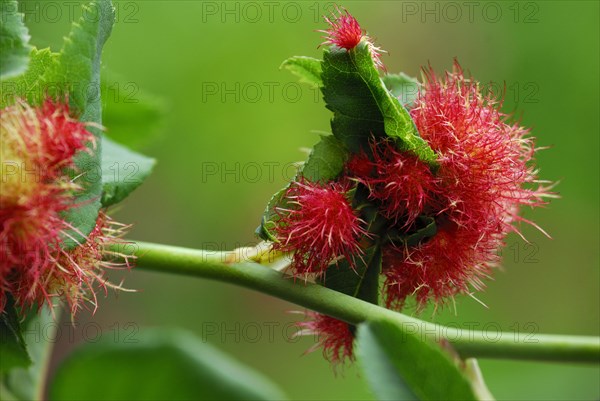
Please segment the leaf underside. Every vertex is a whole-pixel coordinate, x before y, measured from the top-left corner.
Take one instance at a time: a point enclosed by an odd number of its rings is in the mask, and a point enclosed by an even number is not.
[[[322,71],[321,60],[309,57],[299,56],[294,56],[284,61],[279,68],[286,69],[299,78],[299,82],[305,83],[313,87],[320,87],[323,85],[321,77]]]
[[[406,328],[401,328],[388,321],[373,321],[359,325],[358,331],[357,353],[363,372],[379,400],[479,400],[482,393],[475,389],[481,383],[475,383],[461,361],[451,355],[451,353],[422,335],[418,336]]]
[[[142,183],[151,173],[155,163],[154,159],[145,156],[131,150],[113,141],[107,137],[103,137],[102,166],[102,206],[107,207],[119,203],[124,199]]]

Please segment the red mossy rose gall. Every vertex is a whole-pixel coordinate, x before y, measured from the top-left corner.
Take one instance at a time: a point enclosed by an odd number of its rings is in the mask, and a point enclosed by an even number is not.
[[[535,147],[528,130],[509,121],[509,116],[500,111],[501,102],[494,98],[481,94],[478,83],[466,77],[457,62],[453,70],[440,79],[431,69],[427,70],[424,88],[411,111],[411,115],[422,137],[438,155],[439,168],[436,172],[435,188],[430,193],[431,204],[426,204],[429,213],[435,217],[439,232],[432,238],[411,248],[399,249],[395,252],[388,251],[385,265],[387,305],[403,306],[405,298],[414,293],[421,308],[430,299],[440,302],[458,293],[468,293],[470,286],[478,290],[484,286],[482,281],[499,262],[498,251],[504,244],[504,239],[509,232],[519,232],[518,222],[532,223],[518,215],[522,206],[534,207],[546,204],[545,198],[552,196],[548,183],[539,180],[533,162]]]
[[[337,258],[344,257],[351,263],[362,252],[359,243],[360,238],[367,233],[363,227],[364,223],[358,216],[358,212],[353,209],[347,195],[347,189],[343,184],[332,182],[323,184],[310,182],[302,178],[297,181],[291,183],[284,196],[287,206],[277,206],[277,212],[280,216],[280,220],[275,230],[278,241],[274,243],[274,249],[286,252],[293,252],[293,261],[291,267],[294,274],[299,277],[305,277],[309,274],[323,274],[330,263]]]
[[[0,312],[4,309],[7,297],[11,296],[19,307],[26,309],[36,305],[40,307],[44,304],[52,305],[52,298],[59,297],[67,300],[73,313],[87,301],[91,301],[95,306],[95,285],[106,287],[106,281],[102,276],[103,268],[109,266],[102,260],[103,246],[119,237],[123,227],[113,224],[102,212],[95,228],[84,241],[68,251],[64,249],[64,242],[74,228],[63,216],[66,210],[78,206],[74,196],[82,189],[67,171],[78,171],[73,159],[80,152],[93,152],[95,140],[87,125],[73,117],[68,105],[63,102],[47,99],[40,107],[33,107],[22,100],[0,110],[0,155],[2,166],[2,190],[0,194]]]

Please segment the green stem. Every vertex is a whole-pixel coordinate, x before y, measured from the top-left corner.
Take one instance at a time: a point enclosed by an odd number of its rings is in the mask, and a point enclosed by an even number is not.
[[[468,330],[438,325],[392,311],[332,290],[316,284],[297,282],[268,267],[251,261],[232,263],[233,252],[220,252],[196,250],[164,245],[139,242],[124,246],[114,247],[118,253],[138,256],[137,264],[141,269],[213,279],[242,286],[271,295],[355,325],[368,320],[385,320],[392,321],[401,326],[406,333],[412,333],[436,340],[447,339],[463,358],[474,357],[549,361],[598,363],[600,359],[600,337],[594,337],[532,334]]]

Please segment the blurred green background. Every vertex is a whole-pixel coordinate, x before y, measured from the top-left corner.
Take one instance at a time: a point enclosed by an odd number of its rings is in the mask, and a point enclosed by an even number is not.
[[[224,250],[255,243],[253,233],[267,200],[293,174],[288,163],[306,158],[301,148],[311,146],[319,139],[315,131],[327,131],[330,115],[317,94],[277,67],[292,54],[320,57],[321,15],[330,11],[332,3],[311,1],[281,2],[117,1],[118,21],[104,53],[104,66],[120,76],[116,88],[136,99],[138,87],[163,99],[166,107],[160,134],[141,149],[159,161],[153,176],[114,213],[118,220],[135,224],[129,238],[177,245]],[[496,91],[506,87],[505,111],[514,112],[538,139],[538,146],[551,147],[538,155],[541,178],[558,181],[561,197],[544,210],[525,213],[552,234],[552,241],[530,228],[523,229],[532,246],[513,236],[504,252],[504,270],[498,271],[485,292],[477,295],[487,308],[468,297],[457,298],[457,315],[451,307],[434,315],[425,311],[422,318],[461,325],[477,323],[479,328],[594,335],[600,334],[599,215],[599,3],[595,1],[481,2],[341,1],[387,52],[382,58],[389,71],[418,75],[420,67],[429,63],[439,72],[451,67],[454,56],[476,78]],[[300,308],[260,294],[219,283],[138,271],[126,274],[126,286],[140,291],[108,296],[94,316],[83,312],[79,317],[80,328],[91,322],[106,334],[122,329],[135,336],[135,326],[176,326],[186,328],[276,381],[293,399],[373,399],[357,368],[349,366],[335,374],[319,352],[301,356],[313,344],[314,338],[291,339],[293,316],[285,312]],[[481,360],[481,366],[490,389],[498,399],[599,399],[600,369],[588,366]],[[35,45],[58,47],[69,28],[74,2],[25,0],[21,5]],[[76,328],[74,338],[62,335],[57,360],[86,335]],[[139,132],[141,138],[155,133]]]

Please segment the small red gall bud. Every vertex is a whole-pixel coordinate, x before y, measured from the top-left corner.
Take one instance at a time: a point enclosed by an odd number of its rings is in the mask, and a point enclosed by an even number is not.
[[[291,184],[284,197],[288,205],[286,208],[278,207],[277,212],[280,216],[279,223],[275,230],[278,241],[274,244],[275,249],[285,252],[293,252],[293,262],[291,267],[296,276],[304,276],[314,273],[318,275],[324,273],[330,263],[340,257],[344,257],[352,264],[355,256],[361,253],[359,242],[360,237],[366,233],[362,226],[364,222],[358,217],[358,213],[353,209],[346,195],[347,189],[344,185],[333,182],[322,184],[313,183],[302,179]]]
[[[346,10],[340,9],[339,8],[329,17],[324,17],[325,21],[330,25],[329,29],[322,31],[318,31],[328,34],[324,37],[326,40],[324,44],[336,45],[347,50],[351,50],[359,44],[363,36],[363,32],[357,20]]]
[[[343,9],[337,8],[330,17],[324,17],[325,21],[330,25],[329,29],[317,31],[328,35],[323,37],[327,40],[321,44],[335,45],[341,48],[348,50],[354,49],[364,38],[367,44],[369,51],[374,62],[377,67],[385,71],[385,67],[380,58],[380,54],[385,51],[374,45],[373,41],[364,33],[358,22],[347,10]]]
[[[296,323],[301,330],[297,335],[306,336],[315,336],[319,339],[315,345],[307,350],[307,353],[314,352],[317,348],[322,347],[323,351],[323,356],[335,366],[348,360],[354,361],[353,347],[354,336],[348,324],[342,321],[336,319],[316,312],[306,311],[305,315],[309,320]]]

